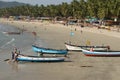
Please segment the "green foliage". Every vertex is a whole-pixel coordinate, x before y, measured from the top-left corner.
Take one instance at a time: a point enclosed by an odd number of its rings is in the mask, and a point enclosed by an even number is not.
[[[37,17],[44,16],[53,17],[58,16],[67,17],[71,16],[75,18],[85,18],[87,16],[96,17],[101,19],[106,18],[110,18],[115,17],[120,18],[120,0],[73,0],[70,4],[66,3],[58,4],[60,5],[46,5],[48,6],[40,5],[41,6],[35,5],[36,6],[28,5],[19,6],[8,8],[4,8],[0,9],[0,16],[21,16],[19,15],[28,16]]]

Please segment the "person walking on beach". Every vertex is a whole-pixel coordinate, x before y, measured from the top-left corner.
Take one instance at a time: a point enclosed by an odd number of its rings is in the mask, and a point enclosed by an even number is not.
[[[16,49],[18,48],[14,48],[14,50],[12,52],[12,59],[13,61],[17,61],[17,58],[20,53],[21,52]]]

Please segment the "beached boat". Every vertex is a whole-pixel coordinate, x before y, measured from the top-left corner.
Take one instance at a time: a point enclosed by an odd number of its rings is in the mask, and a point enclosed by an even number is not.
[[[11,35],[20,35],[22,33],[18,32],[3,32],[3,33]]]
[[[65,60],[65,58],[63,57],[45,57],[35,56],[21,55],[21,54],[17,57],[17,61],[21,61],[34,62],[61,62]]]
[[[91,51],[83,49],[82,51],[84,55],[89,56],[97,56],[110,57],[116,57],[120,56],[120,51]]]
[[[39,47],[35,45],[32,45],[32,47],[33,51],[34,51],[38,53],[51,54],[61,54],[66,55],[68,52],[68,50],[64,49],[59,49],[61,50],[48,48]]]
[[[70,51],[83,51],[81,50],[86,49],[90,50],[88,49],[93,48],[95,50],[107,50],[111,48],[108,46],[80,46],[67,43],[65,43],[66,48]]]

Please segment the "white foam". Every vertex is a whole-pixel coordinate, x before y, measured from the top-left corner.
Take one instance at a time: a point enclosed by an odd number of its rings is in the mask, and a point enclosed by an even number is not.
[[[4,46],[11,44],[14,40],[15,42],[15,38],[12,38],[12,39],[2,46],[0,48],[6,47]]]

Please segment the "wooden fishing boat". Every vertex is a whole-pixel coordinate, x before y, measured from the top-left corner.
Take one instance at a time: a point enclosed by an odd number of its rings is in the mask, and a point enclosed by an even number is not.
[[[120,56],[120,51],[91,51],[83,49],[82,51],[84,55],[89,56],[97,56],[110,57],[116,57]]]
[[[18,32],[3,32],[3,33],[11,35],[20,35],[22,33]]]
[[[63,57],[49,57],[51,56],[47,57],[43,57],[37,56],[32,56],[24,55],[20,54],[17,58],[17,61],[21,61],[34,62],[61,62],[65,60],[65,58]]]
[[[51,54],[61,54],[65,55],[69,52],[68,51],[67,49],[59,49],[61,50],[55,49],[46,48],[35,46],[37,45],[32,45],[32,47],[33,51],[34,51],[38,53]]]
[[[83,51],[81,50],[86,49],[90,50],[88,49],[93,48],[95,50],[107,50],[111,48],[108,46],[80,46],[67,43],[65,43],[66,48],[70,51]]]

